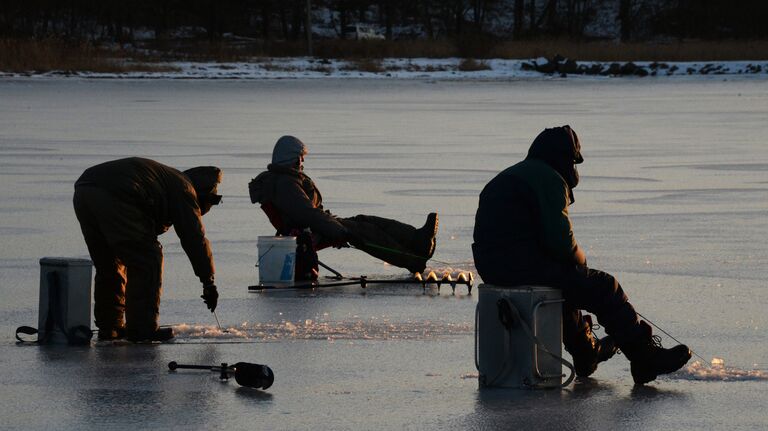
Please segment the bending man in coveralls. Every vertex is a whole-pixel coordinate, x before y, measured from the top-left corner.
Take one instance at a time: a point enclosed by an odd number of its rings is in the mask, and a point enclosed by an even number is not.
[[[127,158],[100,164],[87,169],[75,183],[74,208],[92,260],[96,269],[94,294],[95,304],[94,311],[99,340],[107,340],[126,337],[131,341],[164,341],[173,337],[172,328],[158,328],[163,262],[162,247],[156,238],[173,225],[183,248],[203,286],[202,298],[212,313],[216,307],[218,295],[214,280],[214,261],[201,218],[222,199],[216,192],[222,173],[217,167],[196,167],[183,172],[149,159]]]
[[[544,130],[533,142],[525,160],[503,171],[487,184],[481,194],[475,222],[473,252],[477,270],[485,282],[498,285],[544,285],[561,289],[565,300],[563,308],[563,339],[566,350],[573,356],[576,375],[583,377],[591,375],[596,369],[599,362],[609,359],[619,347],[631,363],[631,373],[636,384],[643,384],[653,380],[660,374],[670,373],[682,367],[691,358],[691,352],[685,344],[664,350],[648,323],[641,321],[618,282],[611,274],[587,267],[586,255],[576,242],[568,215],[568,206],[574,202],[573,190],[580,181],[576,165],[583,162],[577,135],[568,125]],[[609,335],[598,341],[591,332],[591,316],[582,316],[581,309],[594,313]]]
[[[252,203],[260,203],[279,235],[296,235],[306,228],[310,229],[317,243],[340,245],[347,243],[393,265],[407,269],[411,272],[422,272],[435,251],[435,238],[438,226],[438,215],[430,212],[424,226],[419,229],[399,221],[368,215],[359,215],[349,218],[336,217],[323,208],[321,194],[312,179],[303,172],[304,157],[307,153],[307,148],[299,139],[292,136],[283,136],[276,142],[272,156],[272,164],[248,184]]]

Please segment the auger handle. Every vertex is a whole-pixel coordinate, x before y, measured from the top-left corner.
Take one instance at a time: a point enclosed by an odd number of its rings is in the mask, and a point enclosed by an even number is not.
[[[212,371],[213,367],[214,366],[194,365],[189,365],[179,364],[175,361],[170,361],[168,365],[169,370],[173,371],[177,369],[194,369],[207,370]]]

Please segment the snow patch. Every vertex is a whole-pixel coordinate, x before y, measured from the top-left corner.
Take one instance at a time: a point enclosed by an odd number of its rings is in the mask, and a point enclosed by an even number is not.
[[[318,340],[425,340],[473,333],[474,324],[468,323],[454,323],[438,321],[417,321],[393,322],[386,318],[373,317],[368,319],[360,319],[337,321],[318,321],[310,319],[299,321],[286,321],[267,323],[254,323],[244,322],[239,325],[220,328],[214,325],[180,324],[172,326],[176,335],[175,342],[180,343],[203,339],[227,342],[236,342],[245,340],[258,341],[277,341],[289,339]]]
[[[547,59],[516,60],[498,59],[476,60],[479,65],[486,66],[478,70],[460,70],[463,58],[389,58],[378,61],[372,60],[367,62],[368,67],[362,67],[354,61],[299,57],[294,58],[259,58],[249,62],[216,63],[212,62],[171,62],[154,64],[163,70],[114,73],[77,72],[50,72],[39,74],[31,71],[26,73],[0,73],[0,77],[27,77],[56,78],[67,77],[121,79],[337,79],[341,78],[442,80],[479,80],[560,79],[567,76],[559,73],[548,74],[532,69],[532,65],[547,63]],[[730,61],[726,62],[668,62],[660,66],[651,62],[635,62],[634,66],[659,74],[644,79],[658,79],[665,77],[717,78],[739,76],[751,76],[764,79],[768,74],[768,61]],[[568,79],[590,79],[594,80],[617,79],[613,76],[597,75],[584,75],[567,73]],[[592,67],[595,62],[574,62],[577,66]],[[606,69],[610,64],[601,63]]]
[[[724,360],[720,358],[713,358],[710,364],[706,364],[701,361],[696,361],[672,375],[676,378],[687,380],[714,381],[763,381],[768,380],[768,371],[762,370],[744,370],[739,368],[726,366]]]

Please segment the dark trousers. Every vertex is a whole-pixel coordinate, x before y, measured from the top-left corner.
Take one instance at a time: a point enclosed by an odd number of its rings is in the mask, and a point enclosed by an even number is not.
[[[350,231],[352,237],[349,242],[355,247],[364,251],[370,255],[396,266],[404,268],[411,268],[416,267],[425,260],[427,256],[417,256],[414,247],[414,242],[417,228],[407,224],[394,220],[381,217],[364,215],[358,215],[354,217],[340,219],[341,223]]]
[[[101,330],[107,331],[125,326],[129,332],[143,333],[156,330],[158,326],[163,261],[162,248],[153,232],[154,224],[134,205],[116,199],[107,192],[96,187],[76,186],[73,202],[76,215],[90,255],[96,270],[94,290],[94,314],[96,326]]]
[[[633,341],[644,334],[639,325],[639,317],[615,277],[603,271],[582,267],[553,264],[544,265],[533,271],[516,272],[511,274],[503,274],[504,268],[491,269],[490,274],[480,274],[485,282],[501,285],[543,285],[561,289],[565,300],[563,308],[563,336],[566,349],[570,351],[585,335],[586,322],[583,318],[581,310],[594,314],[607,333],[613,337],[619,347]]]

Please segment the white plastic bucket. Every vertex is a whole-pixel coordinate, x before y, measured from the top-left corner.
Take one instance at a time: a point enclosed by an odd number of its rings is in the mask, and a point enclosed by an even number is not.
[[[293,283],[295,268],[296,246],[296,236],[259,236],[257,240],[259,279],[260,284],[271,283]]]

